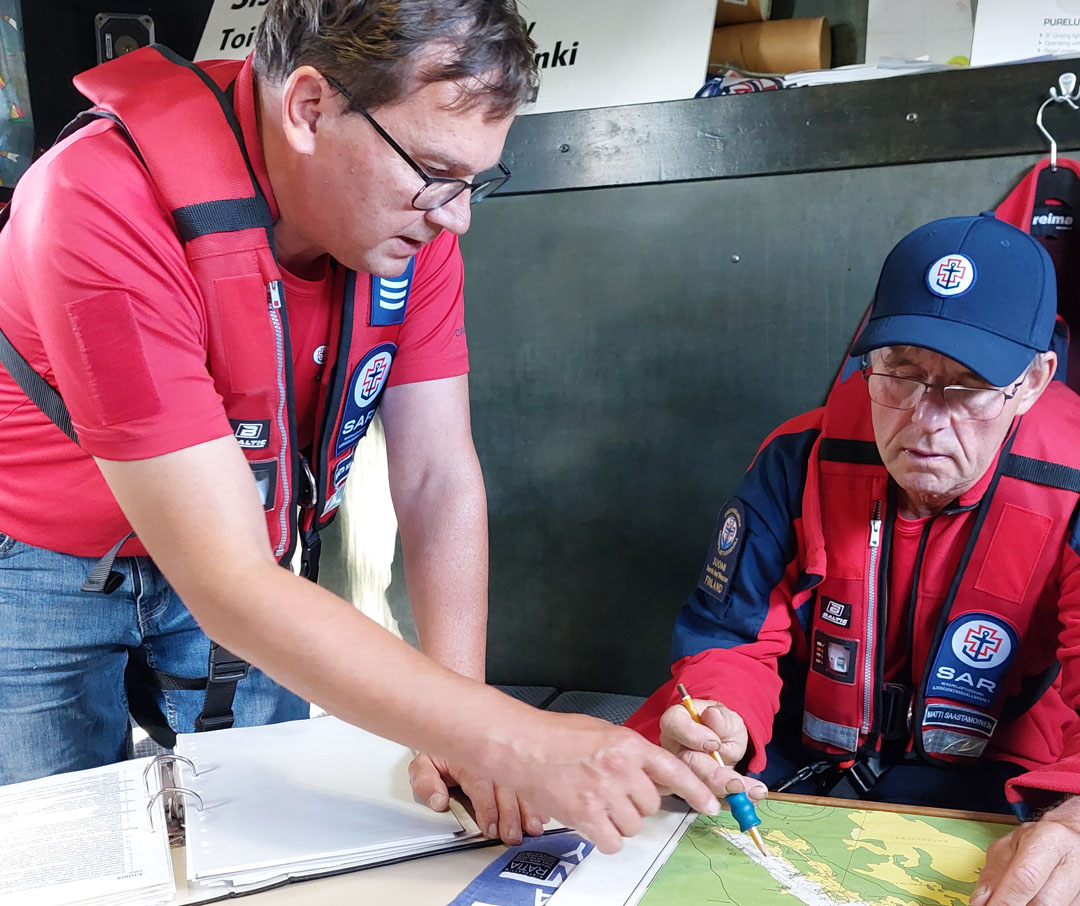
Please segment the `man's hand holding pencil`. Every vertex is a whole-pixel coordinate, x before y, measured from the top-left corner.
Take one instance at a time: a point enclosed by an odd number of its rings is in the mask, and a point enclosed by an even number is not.
[[[694,700],[686,693],[682,703],[669,707],[660,718],[660,745],[679,757],[719,797],[735,797],[744,792],[751,802],[764,799],[768,791],[762,782],[740,775],[734,767],[745,757],[748,741],[748,734],[742,718],[735,712],[718,702],[709,700]]]

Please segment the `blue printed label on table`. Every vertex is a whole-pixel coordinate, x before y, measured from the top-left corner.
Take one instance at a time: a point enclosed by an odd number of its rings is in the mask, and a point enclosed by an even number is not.
[[[593,849],[593,845],[577,833],[567,831],[532,838],[500,855],[455,898],[448,906],[544,906],[567,878]]]

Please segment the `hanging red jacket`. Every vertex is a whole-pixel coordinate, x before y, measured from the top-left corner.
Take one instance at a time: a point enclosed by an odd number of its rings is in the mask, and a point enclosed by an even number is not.
[[[1066,323],[1072,336],[1080,336],[1080,162],[1064,157],[1058,157],[1056,170],[1051,167],[1049,157],[1041,160],[996,209],[996,216],[1037,238],[1047,250],[1054,263],[1058,282],[1059,315]],[[1080,391],[1080,342],[1070,344],[1067,366],[1067,384]]]

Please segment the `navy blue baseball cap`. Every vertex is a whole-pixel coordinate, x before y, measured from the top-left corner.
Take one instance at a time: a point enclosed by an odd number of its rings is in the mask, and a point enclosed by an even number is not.
[[[1056,276],[1052,260],[1041,244],[1026,233],[988,213],[973,217],[955,217],[932,222],[909,233],[892,249],[883,266],[868,321],[852,347],[852,355],[860,355],[884,346],[912,345],[936,351],[963,364],[994,386],[1005,386],[1015,381],[1037,354],[1050,348],[1057,310]]]

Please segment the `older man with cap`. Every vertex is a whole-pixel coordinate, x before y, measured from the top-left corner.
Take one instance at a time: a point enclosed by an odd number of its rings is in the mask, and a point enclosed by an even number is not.
[[[629,723],[684,758],[719,794],[744,788],[757,799],[772,787],[984,811],[1014,808],[1027,822],[992,846],[972,905],[1072,904],[1080,894],[1080,800],[1068,798],[1080,791],[1080,530],[1076,519],[1080,479],[1080,398],[1055,378],[1056,291],[1053,264],[1044,249],[1026,233],[985,215],[935,221],[902,238],[884,264],[869,320],[851,350],[862,366],[837,383],[824,406],[787,421],[766,440],[732,498],[723,506],[700,580],[678,617],[673,640],[674,680],[657,691]],[[674,689],[680,681],[697,697],[704,725],[693,724]],[[728,763],[761,779],[747,779],[706,757],[714,749]]]

